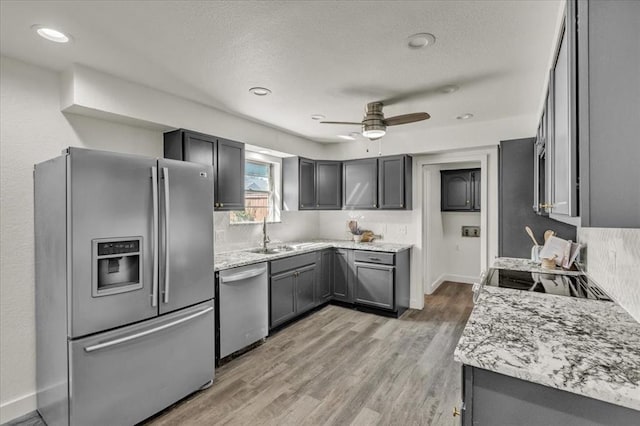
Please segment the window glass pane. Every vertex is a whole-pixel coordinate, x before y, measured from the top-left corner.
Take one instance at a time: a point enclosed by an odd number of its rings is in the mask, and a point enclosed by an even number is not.
[[[274,189],[273,174],[273,165],[269,163],[265,163],[257,161],[246,161],[245,166],[245,211],[230,212],[230,223],[261,222],[265,217],[269,220],[274,220],[275,214],[273,202],[275,198],[273,193]]]

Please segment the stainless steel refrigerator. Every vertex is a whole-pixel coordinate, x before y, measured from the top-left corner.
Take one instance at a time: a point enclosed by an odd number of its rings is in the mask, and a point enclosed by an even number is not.
[[[61,156],[35,166],[35,200],[37,363],[38,410],[49,425],[130,425],[141,421],[211,382],[214,377],[214,350],[213,183],[212,167],[207,165],[69,147]]]

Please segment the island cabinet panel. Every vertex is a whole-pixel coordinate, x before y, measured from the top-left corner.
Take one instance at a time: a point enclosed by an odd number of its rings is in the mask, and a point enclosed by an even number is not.
[[[468,365],[463,365],[463,401],[461,413],[463,426],[504,425],[536,426],[543,425],[586,426],[608,425],[613,426],[623,426],[638,424],[639,412],[631,409],[569,392],[511,377]]]

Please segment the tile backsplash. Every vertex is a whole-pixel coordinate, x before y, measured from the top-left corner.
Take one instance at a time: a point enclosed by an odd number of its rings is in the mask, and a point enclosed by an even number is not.
[[[585,246],[582,255],[582,262],[587,272],[613,299],[630,313],[640,323],[640,229],[622,228],[578,228],[578,241]]]
[[[214,212],[214,252],[221,252],[256,247],[261,244],[262,232],[262,224],[252,224],[230,225],[228,212]],[[267,223],[267,234],[272,242],[302,240],[318,238],[318,211],[302,211],[296,212],[282,211],[280,223]]]

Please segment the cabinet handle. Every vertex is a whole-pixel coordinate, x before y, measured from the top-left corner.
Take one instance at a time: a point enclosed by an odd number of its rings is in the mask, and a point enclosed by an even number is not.
[[[469,204],[471,202],[468,200],[467,199],[466,204]]]
[[[219,203],[215,202],[217,203],[214,203],[214,207],[219,207]]]
[[[220,207],[224,207],[224,204],[222,203],[220,203]]]
[[[454,407],[453,410],[453,417],[455,417],[460,416],[460,412],[457,407]]]

